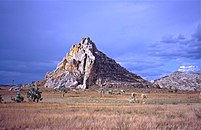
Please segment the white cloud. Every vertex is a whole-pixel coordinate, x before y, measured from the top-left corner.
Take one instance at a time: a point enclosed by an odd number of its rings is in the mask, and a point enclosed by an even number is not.
[[[199,71],[199,70],[198,66],[192,66],[194,65],[186,66],[183,65],[179,67],[178,71],[185,72],[195,72]]]

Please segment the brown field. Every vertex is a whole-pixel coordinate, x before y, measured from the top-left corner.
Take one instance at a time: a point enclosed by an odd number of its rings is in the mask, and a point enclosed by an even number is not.
[[[192,92],[180,91],[177,93],[170,93],[166,90],[152,89],[132,89],[128,90],[124,95],[111,95],[105,94],[101,98],[96,90],[78,91],[70,91],[63,98],[59,92],[54,93],[49,89],[42,89],[43,93],[42,92],[43,101],[39,103],[27,102],[26,98],[24,103],[15,103],[10,101],[10,97],[15,97],[16,92],[6,90],[9,88],[1,87],[0,92],[4,100],[4,102],[0,104],[0,129],[42,129],[46,130],[68,129],[72,130],[77,129],[112,129],[122,130],[133,129],[140,130],[147,129],[152,130],[157,129],[161,130],[168,129],[174,129],[201,130],[201,100],[198,94]],[[137,103],[128,104],[128,99],[132,91],[139,92],[138,99],[140,99],[140,93],[144,92],[148,93],[148,99],[146,99],[145,104]],[[20,92],[24,97],[26,94],[26,90]]]

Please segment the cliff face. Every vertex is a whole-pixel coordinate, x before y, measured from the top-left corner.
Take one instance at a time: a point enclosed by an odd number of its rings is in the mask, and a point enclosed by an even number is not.
[[[122,86],[133,86],[133,85],[137,87],[147,87],[149,83],[140,77],[134,74],[129,72],[118,64],[112,59],[108,57],[103,53],[98,50],[95,45],[90,39],[91,38],[83,38],[81,42],[77,44],[72,46],[69,53],[66,54],[66,55],[63,59],[58,65],[56,69],[52,72],[48,72],[45,77],[46,82],[45,85],[46,87],[57,88],[62,86],[72,88],[70,87],[75,87],[85,89],[89,86],[95,84],[101,85],[105,85],[109,84],[112,85],[116,85],[116,87]]]
[[[188,74],[184,72],[181,72],[177,71],[173,73],[168,76],[162,78],[154,81],[154,86],[157,86],[161,88],[176,88],[180,90],[194,90],[201,91],[201,73],[194,73]]]

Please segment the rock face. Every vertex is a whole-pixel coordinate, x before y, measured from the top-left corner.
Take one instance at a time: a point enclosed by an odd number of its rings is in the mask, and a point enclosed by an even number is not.
[[[197,72],[188,74],[184,72],[181,72],[177,71],[173,73],[168,76],[166,76],[160,79],[154,81],[154,86],[157,86],[161,88],[176,88],[180,90],[188,90],[201,91],[201,73]]]
[[[67,88],[71,88],[73,87],[85,89],[89,86],[94,84],[101,85],[112,85],[117,87],[122,86],[148,87],[149,83],[145,80],[141,78],[141,77],[129,72],[118,64],[112,59],[108,57],[103,53],[98,50],[95,45],[90,39],[91,38],[83,38],[81,42],[77,44],[72,46],[69,53],[68,52],[62,61],[58,64],[56,69],[52,72],[48,72],[45,77],[45,82],[46,80],[45,86],[47,87],[54,88],[58,88],[63,86]]]

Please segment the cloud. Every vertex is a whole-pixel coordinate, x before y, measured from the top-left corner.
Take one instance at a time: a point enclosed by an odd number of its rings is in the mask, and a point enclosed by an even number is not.
[[[0,71],[0,75],[3,75],[5,77],[9,76],[12,77],[19,76],[23,74],[19,72],[7,71]]]
[[[163,65],[164,67],[165,63],[162,58],[161,60],[160,57],[156,57],[150,56],[144,53],[140,54],[132,53],[127,53],[125,54],[120,56],[115,59],[119,64],[127,69],[131,72],[138,75],[143,77],[145,79],[149,80],[153,79],[158,78],[158,76],[163,74],[164,72]],[[166,71],[165,73],[167,73]]]
[[[183,65],[179,67],[178,71],[185,72],[197,72],[201,70],[197,67],[199,66],[192,66],[194,65],[186,66]]]
[[[127,53],[123,54],[115,59],[119,62],[118,63],[127,68],[129,68],[129,66],[134,66],[137,68],[134,70],[142,70],[143,67],[143,70],[148,69],[151,67],[153,68],[158,67],[164,64],[160,62],[160,58],[158,57],[154,57],[150,56],[145,53],[140,53],[142,54],[134,52],[132,53]],[[133,71],[132,69],[131,71]]]
[[[199,25],[194,33],[188,38],[181,34],[177,35],[169,35],[162,37],[160,41],[150,45],[146,44],[140,45],[142,44],[136,44],[136,47],[132,47],[128,48],[129,51],[122,54],[115,58],[118,62],[119,63],[130,71],[141,76],[146,79],[150,80],[159,78],[169,74],[177,70],[178,70],[179,66],[183,65],[187,65],[200,66],[199,64],[201,59],[200,54],[201,47],[200,40],[201,39],[200,32],[200,25]],[[138,50],[138,47],[142,47],[140,48]]]
[[[0,80],[1,78],[0,84],[20,84],[31,83],[32,81],[36,81],[41,79],[44,77],[40,74],[42,73],[36,73],[20,72],[12,71],[6,70],[8,71],[0,71]],[[13,81],[14,79],[14,83]]]
[[[15,80],[15,83],[19,84],[20,83],[29,83],[32,81],[34,81],[42,79],[47,71],[52,71],[56,66],[59,61],[48,61],[44,62],[38,61],[31,61],[33,62],[27,61],[29,62],[23,61],[7,60],[5,61],[1,61],[0,68],[0,80],[1,78],[0,84],[9,84],[13,83],[10,81]]]
[[[182,42],[186,39],[183,35],[179,34],[178,36],[170,35],[163,36],[161,41],[159,42],[164,43],[171,43],[169,44],[173,43],[172,44],[179,42]]]
[[[197,41],[201,41],[201,24],[199,24],[195,33],[193,34],[192,35],[193,38],[199,40]]]
[[[60,62],[58,61],[26,61],[10,60],[3,60],[2,62],[1,60],[0,69],[1,70],[8,70],[12,69],[16,71],[21,70],[19,71],[24,72],[29,71],[30,73],[30,70],[35,70],[32,72],[36,72],[35,71],[51,67],[53,66],[56,67],[56,65]]]
[[[182,58],[197,59],[201,59],[201,27],[199,24],[196,30],[192,35],[191,38],[186,38],[182,35],[181,34],[177,36],[170,35],[164,36],[160,42],[157,42],[151,45],[149,51],[150,55],[163,57],[164,58]]]
[[[166,35],[168,36],[164,36],[161,41],[163,43],[177,43],[180,38],[178,40],[178,37],[174,37],[173,35]]]

